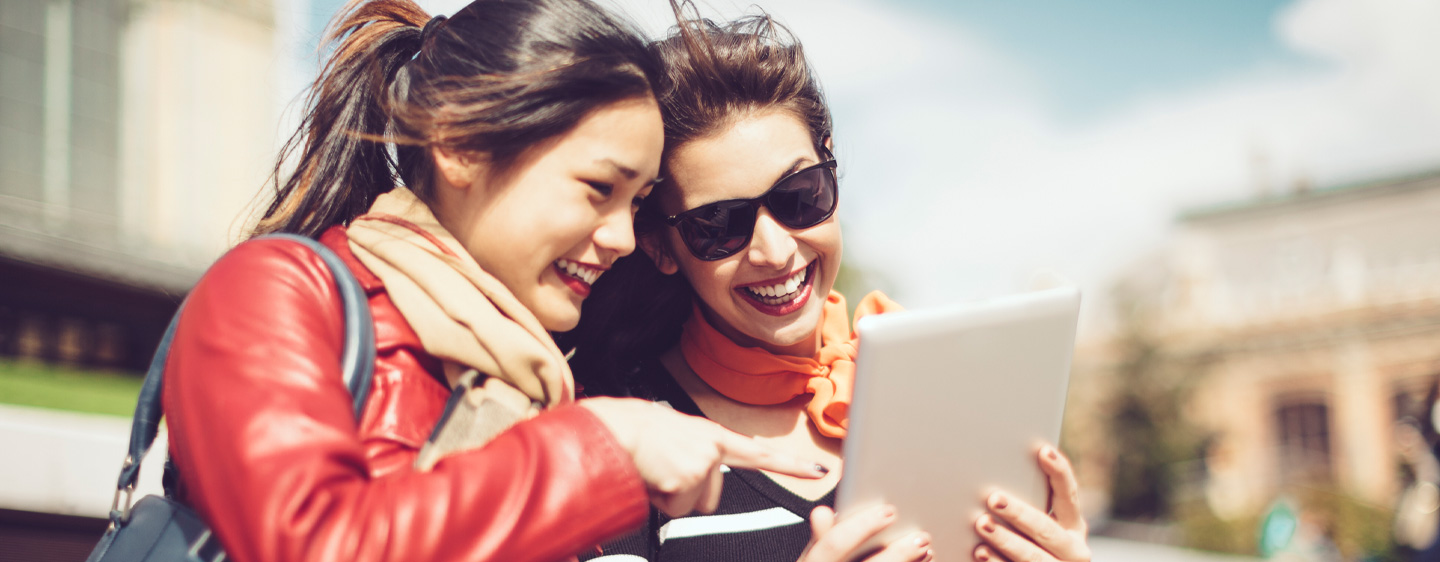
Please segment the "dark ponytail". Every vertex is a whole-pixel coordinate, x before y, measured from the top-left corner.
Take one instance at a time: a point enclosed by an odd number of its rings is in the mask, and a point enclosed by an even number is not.
[[[659,97],[666,138],[666,162],[679,146],[715,133],[753,112],[770,109],[789,111],[805,124],[817,148],[832,135],[832,118],[821,89],[805,57],[802,46],[787,29],[767,15],[747,16],[722,25],[684,12],[694,12],[693,3],[670,0],[679,24],[666,38],[650,46],[662,62]],[[653,358],[678,343],[682,326],[691,314],[695,294],[683,275],[663,275],[641,251],[619,260],[596,284],[584,304],[579,326],[561,338],[561,344],[576,347],[571,363],[577,382],[585,386],[587,394],[625,394],[637,362]],[[662,235],[666,226],[657,207],[660,197],[649,196],[636,219],[636,239]],[[656,189],[677,189],[664,182]]]
[[[434,170],[429,147],[442,146],[481,155],[502,170],[533,145],[569,130],[594,109],[619,100],[653,94],[659,64],[635,29],[587,0],[476,0],[449,18],[431,18],[411,0],[352,0],[336,17],[325,37],[335,49],[311,87],[302,123],[283,148],[272,173],[274,196],[253,234],[288,232],[314,237],[333,225],[345,224],[367,210],[377,196],[402,183],[429,201]]]

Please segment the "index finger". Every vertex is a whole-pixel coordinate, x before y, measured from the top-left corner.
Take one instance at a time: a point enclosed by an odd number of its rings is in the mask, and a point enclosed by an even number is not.
[[[743,468],[764,470],[796,477],[818,479],[829,473],[828,468],[812,461],[803,461],[789,455],[778,453],[748,437],[727,430],[722,432],[718,443],[721,449],[721,463],[734,468]]]

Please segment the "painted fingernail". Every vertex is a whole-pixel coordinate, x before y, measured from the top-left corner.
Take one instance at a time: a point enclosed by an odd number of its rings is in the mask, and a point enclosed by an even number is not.
[[[922,560],[925,562],[929,562],[934,560],[934,550],[926,550],[926,551]]]
[[[986,517],[982,519],[981,527],[984,532],[988,533],[992,533],[996,530],[993,522],[990,518]]]
[[[987,550],[981,548],[976,551],[976,558],[982,562],[987,562],[990,560],[990,556]]]
[[[1058,460],[1058,454],[1056,450],[1052,447],[1046,447],[1046,456],[1052,460]]]
[[[926,533],[921,533],[915,537],[914,542],[915,546],[922,549],[927,548],[931,543],[931,537]]]
[[[820,464],[816,463],[813,467],[814,470],[822,474],[827,474],[830,472],[828,468]]]
[[[998,510],[1002,510],[1009,506],[1006,498],[1003,494],[996,492],[992,497],[991,503],[992,507]]]

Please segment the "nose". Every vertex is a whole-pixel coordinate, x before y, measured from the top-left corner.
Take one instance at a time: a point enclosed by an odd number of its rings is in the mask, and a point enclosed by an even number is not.
[[[756,218],[755,228],[750,245],[747,250],[747,259],[753,265],[764,268],[779,269],[787,266],[798,249],[798,244],[789,229],[774,219],[768,209],[762,208]]]
[[[615,259],[628,255],[634,251],[636,244],[634,230],[633,216],[627,208],[603,214],[600,223],[593,234],[593,240],[603,254],[609,252],[615,252]]]

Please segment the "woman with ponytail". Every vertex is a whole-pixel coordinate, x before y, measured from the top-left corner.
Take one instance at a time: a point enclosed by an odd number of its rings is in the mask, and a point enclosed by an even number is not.
[[[829,109],[798,42],[768,16],[749,17],[722,25],[686,16],[672,0],[680,25],[670,37],[652,45],[664,64],[659,100],[665,123],[664,185],[640,210],[635,228],[643,253],[619,260],[585,304],[581,325],[565,337],[578,346],[571,366],[588,393],[638,397],[664,403],[681,412],[706,417],[785,452],[839,467],[855,373],[856,342],[844,297],[833,289],[842,256],[841,228],[834,215],[840,201]],[[640,532],[605,546],[599,560],[806,562],[859,560],[897,562],[939,559],[989,561],[1088,561],[1086,525],[1076,502],[1076,482],[1068,461],[1051,445],[1037,450],[1035,461],[1051,487],[1054,516],[998,491],[973,507],[988,510],[973,525],[983,544],[971,552],[933,552],[928,534],[916,532],[869,553],[861,546],[896,520],[892,507],[876,505],[837,522],[832,507],[841,470],[816,480],[750,470],[727,470],[723,495],[714,517],[680,517],[656,511]],[[898,308],[878,291],[858,301],[855,318]]]
[[[565,559],[642,523],[649,503],[672,515],[715,508],[720,482],[715,465],[750,466],[814,478],[825,469],[780,455],[712,423],[625,399],[574,400],[574,379],[549,333],[573,328],[592,282],[634,247],[632,216],[657,179],[663,134],[653,87],[658,65],[634,31],[587,0],[477,0],[450,17],[430,18],[410,0],[354,0],[341,12],[328,35],[334,51],[313,86],[304,118],[275,167],[275,193],[255,233],[289,233],[314,238],[338,255],[366,291],[376,339],[372,389],[357,420],[341,377],[342,307],[331,273],[318,256],[297,242],[271,237],[243,243],[216,262],[188,296],[166,366],[163,394],[180,499],[196,508],[232,559],[243,562],[437,560],[547,561]]]

